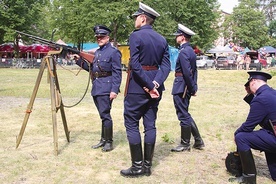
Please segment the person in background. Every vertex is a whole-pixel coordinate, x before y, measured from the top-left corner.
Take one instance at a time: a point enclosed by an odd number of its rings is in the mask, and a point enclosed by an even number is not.
[[[275,56],[276,55],[272,54],[271,65],[273,67],[274,67],[276,62]]]
[[[131,33],[129,39],[130,57],[129,76],[127,80],[124,101],[124,122],[126,129],[127,137],[129,144],[132,164],[130,168],[121,171],[120,174],[125,177],[128,177],[151,176],[152,157],[153,159],[156,137],[156,122],[158,107],[160,101],[162,97],[162,92],[165,88],[163,83],[169,75],[170,71],[169,46],[165,38],[153,30],[152,26],[156,18],[160,16],[154,9],[140,2],[139,3],[139,10],[133,14],[136,30]],[[144,154],[143,156],[141,136],[139,129],[139,122],[141,118],[143,118],[144,132]]]
[[[96,50],[95,55],[93,62],[90,66],[81,58],[77,54],[77,60],[76,64],[78,65],[87,71],[90,71],[92,82],[92,89],[91,93],[95,106],[96,106],[102,121],[101,136],[100,142],[91,148],[96,149],[102,147],[102,151],[106,151],[105,152],[113,150],[113,121],[110,113],[112,105],[113,100],[117,97],[121,83],[122,78],[121,63],[121,52],[116,48],[111,45],[110,41],[110,36],[111,30],[103,25],[97,25],[93,28],[95,35],[99,47],[100,48]]]
[[[245,62],[245,66],[246,70],[249,70],[249,66],[251,62],[251,59],[249,55],[246,55],[244,62]]]
[[[242,70],[243,69],[244,61],[244,57],[242,55],[238,55],[237,60],[237,70]]]
[[[196,96],[197,88],[197,76],[198,74],[196,64],[196,55],[193,50],[190,44],[190,37],[196,34],[193,31],[181,24],[178,24],[178,29],[176,33],[173,34],[176,36],[176,42],[180,45],[180,49],[178,59],[176,60],[175,77],[172,92],[174,104],[178,118],[180,122],[181,132],[181,140],[180,144],[176,147],[171,149],[172,152],[190,151],[190,145],[191,133],[193,134],[195,141],[193,148],[197,149],[201,149],[205,146],[195,122],[188,111],[191,96]]]
[[[234,182],[250,184],[256,184],[256,176],[257,174],[254,159],[250,148],[257,150],[264,151],[265,153],[267,163],[272,179],[276,182],[276,91],[267,85],[267,81],[273,77],[269,74],[264,72],[256,71],[247,72],[249,76],[248,80],[245,85],[245,88],[248,94],[244,99],[250,106],[249,113],[246,120],[234,133],[235,141],[241,162],[242,168],[242,176],[234,178],[229,179],[230,182]],[[262,128],[254,131],[255,127],[259,125]]]

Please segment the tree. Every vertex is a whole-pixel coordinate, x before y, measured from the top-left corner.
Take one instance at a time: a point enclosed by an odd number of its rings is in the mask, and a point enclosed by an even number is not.
[[[58,34],[65,37],[70,43],[71,41],[81,47],[81,42],[94,41],[92,29],[95,24],[104,24],[111,28],[112,32],[111,36],[115,43],[127,44],[128,36],[134,29],[134,22],[131,16],[138,8],[138,0],[76,0],[53,0],[53,7],[51,13],[54,27],[58,27],[60,31]],[[154,29],[166,37],[171,45],[175,44],[174,36],[171,35],[177,29],[177,23],[181,23],[195,31],[198,34],[192,38],[192,44],[197,45],[201,48],[207,48],[211,46],[214,39],[216,39],[218,34],[215,26],[218,16],[216,12],[217,4],[217,0],[201,0],[197,1],[191,0],[183,1],[179,0],[169,1],[157,0],[153,1],[149,0],[145,0],[144,3],[156,9],[162,16],[158,17],[154,25]]]
[[[268,29],[265,23],[265,17],[263,13],[258,9],[258,5],[255,0],[241,0],[238,6],[233,9],[233,14],[227,17],[223,25],[224,29],[224,37],[230,40],[233,40],[234,43],[237,43],[244,47],[248,47],[253,49],[257,49],[266,44],[268,40],[268,37],[267,33]]]
[[[217,24],[219,16],[218,11],[217,13],[218,5],[217,0],[200,0],[196,1],[192,0],[187,0],[185,1],[181,0],[167,1],[157,0],[153,2],[151,1],[145,1],[150,5],[160,11],[161,17],[156,23],[155,27],[157,31],[166,36],[168,41],[171,45],[175,45],[175,37],[171,35],[176,31],[178,22],[188,27],[196,33],[196,35],[192,37],[191,43],[198,46],[202,49],[206,50],[212,46],[213,42],[218,36]]]
[[[48,1],[38,0],[1,0],[0,3],[0,23],[1,21],[0,30],[0,43],[1,43],[9,41],[10,42],[14,40],[14,30],[32,30],[36,29],[39,30],[43,30],[41,27],[41,21],[42,23],[41,14],[41,7],[43,7],[47,2]]]
[[[53,26],[59,29],[58,35],[62,36],[67,42],[71,42],[77,45],[81,49],[82,43],[91,41],[95,41],[93,33],[93,27],[98,24],[103,24],[111,28],[112,31],[111,36],[115,42],[115,43],[120,42],[127,43],[128,34],[133,30],[133,21],[131,17],[131,13],[133,13],[138,4],[138,1],[118,0],[70,0],[72,1],[64,0],[53,0],[51,11],[51,17],[56,21],[52,22]]]
[[[0,13],[0,20],[6,20],[5,24],[1,24],[0,31],[1,35],[0,40],[2,35],[11,38],[11,34],[7,34],[8,29],[12,34],[12,30],[17,29],[21,31],[36,35],[46,39],[51,38],[51,34],[53,30],[57,30],[54,36],[54,40],[60,38],[69,43],[73,43],[81,50],[83,42],[95,42],[94,35],[92,28],[97,24],[104,24],[112,29],[111,37],[115,43],[127,44],[129,35],[134,29],[134,22],[131,15],[138,9],[138,4],[140,0],[6,0],[0,2],[1,6]],[[143,2],[157,10],[162,15],[156,19],[154,26],[155,30],[166,37],[170,45],[175,45],[175,37],[171,35],[177,30],[177,23],[182,23],[197,33],[192,39],[192,44],[197,46],[202,49],[206,49],[210,47],[218,35],[217,25],[218,11],[217,13],[218,5],[217,0],[200,0],[196,1],[192,0],[170,0],[166,1],[160,0],[144,0]],[[9,12],[5,11],[5,6],[9,7]],[[11,25],[7,23],[12,21],[16,23]]]
[[[259,5],[259,7],[264,14],[265,14],[266,18],[267,21],[269,22],[276,19],[276,1],[274,0],[257,0],[257,2]]]
[[[274,46],[272,47],[276,48],[276,20],[272,20],[269,25],[269,38],[270,38],[267,45]]]

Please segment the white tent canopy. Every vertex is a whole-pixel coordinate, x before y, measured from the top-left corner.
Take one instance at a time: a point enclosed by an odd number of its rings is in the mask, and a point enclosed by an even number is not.
[[[58,44],[67,46],[67,45],[63,40],[59,39],[56,43]]]
[[[206,52],[208,53],[234,53],[232,54],[236,53],[230,48],[229,47],[227,44],[226,46],[222,47],[224,46],[218,46],[209,50],[209,51]]]

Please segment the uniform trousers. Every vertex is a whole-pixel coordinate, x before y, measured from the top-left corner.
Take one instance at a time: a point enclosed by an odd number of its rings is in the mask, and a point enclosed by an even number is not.
[[[156,99],[152,99],[149,95],[150,94],[127,94],[127,95],[124,100],[124,124],[126,128],[127,137],[130,144],[140,144],[141,142],[141,137],[139,129],[139,121],[142,117],[143,119],[144,131],[144,142],[147,143],[154,144],[156,140],[156,126],[155,126],[158,108],[159,103],[161,99],[162,93],[159,92],[160,96],[160,97]]]
[[[103,95],[99,96],[93,96],[93,98],[95,105],[96,106],[103,124],[105,128],[111,127],[113,124],[113,122],[110,114],[112,102],[114,100],[110,100],[110,96],[108,95]]]
[[[175,105],[176,112],[178,119],[180,122],[180,126],[191,126],[191,122],[194,121],[189,112],[188,111],[189,106],[190,102],[191,95],[187,93],[184,98],[182,98],[183,94],[179,94],[173,95],[174,107]]]
[[[271,176],[274,181],[276,180],[276,136],[270,131],[265,129],[261,129],[256,131],[250,132],[240,132],[235,135],[235,140],[237,147],[237,151],[247,151],[251,149],[251,148],[257,150],[264,151],[265,153],[267,163]]]

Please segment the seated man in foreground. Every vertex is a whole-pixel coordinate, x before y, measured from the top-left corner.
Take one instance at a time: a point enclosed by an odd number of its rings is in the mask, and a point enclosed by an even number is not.
[[[262,72],[256,71],[249,71],[249,78],[245,85],[245,88],[248,94],[244,100],[250,104],[250,110],[247,118],[245,122],[238,128],[234,134],[235,136],[235,140],[241,161],[242,169],[242,176],[234,178],[230,178],[229,181],[234,182],[250,184],[256,184],[256,169],[253,156],[250,148],[257,150],[264,151],[271,176],[274,181],[276,181],[276,137],[275,133],[276,129],[276,91],[267,85],[266,80],[273,78],[270,74]],[[260,130],[253,131],[258,124],[262,127]],[[273,121],[275,121],[274,126]]]

